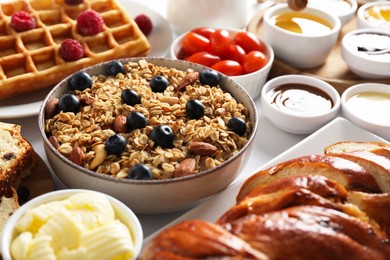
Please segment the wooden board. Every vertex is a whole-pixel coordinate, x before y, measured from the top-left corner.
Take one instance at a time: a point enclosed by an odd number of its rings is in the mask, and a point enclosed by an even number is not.
[[[39,156],[39,161],[37,167],[31,174],[24,178],[22,180],[18,187],[19,200],[21,204],[31,199],[43,194],[54,190],[54,185],[50,171],[47,167],[43,160]]]
[[[368,82],[390,84],[390,79],[377,80],[367,79],[363,79],[351,72],[341,56],[341,41],[343,36],[348,32],[357,28],[357,20],[355,16],[354,19],[342,27],[336,46],[332,50],[324,65],[311,69],[297,69],[277,59],[274,62],[269,75],[269,79],[282,75],[289,74],[301,74],[315,76],[327,82],[337,89],[340,94],[349,87],[356,84]],[[256,34],[262,37],[262,21],[263,15],[266,9],[263,9],[251,19],[247,27],[247,30]]]

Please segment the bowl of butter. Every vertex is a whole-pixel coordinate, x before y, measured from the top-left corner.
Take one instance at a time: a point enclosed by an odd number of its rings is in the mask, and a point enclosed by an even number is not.
[[[19,208],[6,223],[1,239],[1,247],[3,259],[136,259],[142,247],[143,234],[141,225],[135,214],[124,204],[115,198],[99,192],[80,189],[67,189],[47,193],[31,200]]]

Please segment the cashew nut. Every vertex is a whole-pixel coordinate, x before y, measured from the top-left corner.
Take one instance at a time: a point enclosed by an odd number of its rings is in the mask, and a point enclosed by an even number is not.
[[[89,166],[89,169],[93,170],[94,169],[99,166],[99,165],[103,163],[107,156],[107,152],[104,144],[100,144],[95,146],[94,145],[93,149],[95,152],[95,156],[93,160],[91,162]]]

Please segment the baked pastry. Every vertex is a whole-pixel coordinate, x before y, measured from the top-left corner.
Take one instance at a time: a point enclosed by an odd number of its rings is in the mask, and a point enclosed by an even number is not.
[[[296,158],[283,162],[275,166],[260,171],[248,178],[241,188],[237,197],[237,201],[239,201],[251,190],[257,186],[271,183],[278,179],[296,175],[300,176],[305,175],[317,175],[319,174],[327,178],[335,181],[340,185],[348,189],[376,192],[380,191],[378,184],[370,173],[369,173],[361,166],[351,161],[341,158],[333,156],[315,155],[309,155]]]
[[[29,143],[21,135],[21,126],[13,124],[9,124],[0,122],[0,200],[0,234],[9,217],[15,210],[19,208],[18,197],[16,189],[22,179],[31,173],[37,165],[38,161],[38,157]]]
[[[218,259],[268,259],[268,257],[260,252],[254,249],[246,242],[230,233],[218,225],[200,220],[193,220],[180,223],[168,229],[160,234],[158,238],[153,240],[144,251],[140,259],[166,260],[203,259],[207,259],[207,257]]]
[[[378,155],[369,151],[360,151],[356,151],[348,153],[331,153],[327,156],[333,156],[343,158],[354,162],[362,166],[376,181],[382,192],[390,192],[390,160],[383,156]]]
[[[17,0],[17,1],[0,4],[0,100],[48,87],[57,83],[69,75],[86,67],[109,60],[137,56],[145,56],[150,48],[150,44],[135,22],[118,4],[115,0],[85,0],[79,5],[67,5],[64,1],[46,0]],[[82,36],[77,29],[77,17],[82,11],[93,10],[103,18],[104,22],[101,32],[94,35]],[[61,43],[67,38],[78,41],[84,49],[84,56],[78,60],[66,61],[60,53]],[[27,11],[36,21],[36,28],[24,31],[18,32],[11,26],[11,16],[20,10]]]
[[[390,236],[390,193],[370,194],[371,193],[357,192],[355,191],[350,193],[348,196],[347,201],[355,205],[367,214],[367,216],[377,222],[386,233],[389,238]]]
[[[349,160],[351,154],[360,155],[370,153],[370,157],[361,156],[366,160],[380,156],[368,151],[363,151],[360,145],[358,151],[350,150],[346,153],[340,152],[335,154],[304,156],[281,163],[257,173],[244,182],[234,205],[229,209],[213,224],[198,220],[188,220],[163,230],[142,251],[140,259],[252,259],[256,252],[260,259],[319,259],[387,259],[390,254],[390,193],[381,189],[382,185],[376,182],[382,180],[370,172],[384,167],[366,162],[370,167],[356,159]],[[251,256],[246,258],[242,255],[240,249],[228,254],[224,251],[215,249],[226,248],[250,248]],[[371,150],[387,148],[381,145],[365,143]],[[385,177],[386,173],[382,168],[380,172]],[[378,161],[389,160],[384,157]],[[346,146],[355,147],[356,143]],[[204,248],[213,248],[213,250],[204,250]],[[225,231],[215,232],[221,228]]]
[[[336,210],[315,206],[295,206],[261,215],[251,215],[224,225],[224,228],[233,234],[248,242],[252,247],[265,254],[271,259],[388,259],[390,252],[390,247],[387,239],[385,235],[372,229],[371,225],[347,214]]]
[[[336,182],[319,175],[314,175],[310,176],[294,176],[282,178],[268,184],[257,186],[248,193],[243,199],[239,201],[222,216],[218,219],[217,223],[220,224],[228,223],[248,215],[255,214],[257,215],[286,208],[288,207],[302,205],[315,205],[340,210],[342,208],[337,204],[346,200],[348,193],[343,187]]]

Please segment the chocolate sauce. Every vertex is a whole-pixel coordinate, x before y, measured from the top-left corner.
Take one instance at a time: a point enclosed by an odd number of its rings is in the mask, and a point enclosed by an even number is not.
[[[371,33],[361,33],[363,34],[358,34],[354,37],[354,41],[356,45],[357,51],[362,52],[364,52],[370,55],[379,55],[379,52],[390,49],[390,35]]]
[[[267,94],[272,105],[283,111],[303,115],[312,115],[322,113],[329,110],[334,106],[333,101],[327,93],[320,89],[316,87],[310,85],[294,83],[280,85],[269,92]]]

